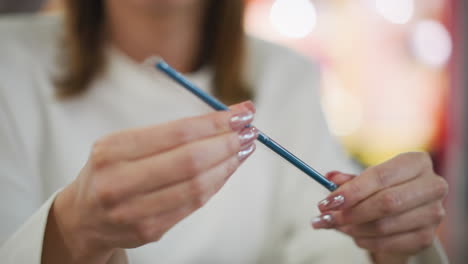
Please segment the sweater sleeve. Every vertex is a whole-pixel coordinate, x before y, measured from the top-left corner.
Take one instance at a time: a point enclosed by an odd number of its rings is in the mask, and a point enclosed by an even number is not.
[[[43,242],[49,211],[59,191],[57,191],[5,242],[0,248],[0,258],[3,264],[40,264],[42,255]],[[127,264],[128,262],[127,256],[125,250],[119,249],[112,257],[107,264]]]
[[[55,193],[12,235],[0,248],[0,259],[6,264],[40,264],[41,262],[43,239],[49,211],[51,206],[52,205],[57,193]]]

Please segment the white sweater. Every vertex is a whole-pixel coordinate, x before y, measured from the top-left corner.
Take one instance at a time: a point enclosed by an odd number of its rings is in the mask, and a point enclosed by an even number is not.
[[[212,111],[197,99],[158,73],[142,67],[115,50],[109,50],[110,64],[107,72],[92,84],[85,96],[68,101],[59,101],[54,98],[53,80],[60,67],[58,60],[61,50],[62,21],[59,17],[29,16],[2,18],[0,26],[0,262],[6,264],[40,264],[44,229],[49,209],[58,190],[74,180],[85,163],[94,140],[116,130],[162,123],[167,121]],[[316,203],[328,194],[324,188],[268,150],[260,145],[257,151],[207,205],[175,226],[158,242],[126,251],[130,263],[199,264],[216,263],[248,264],[253,263],[310,263],[325,264],[348,263],[369,263],[367,253],[357,248],[351,239],[335,231],[315,231],[310,228],[310,219],[319,214]],[[255,124],[261,129],[323,173],[335,169],[350,171],[353,167],[328,132],[319,104],[318,69],[306,60],[291,51],[259,40],[249,39],[249,58],[247,72],[256,97],[255,101],[258,111]],[[208,68],[189,77],[200,86],[209,89],[212,74]],[[421,254],[432,259],[431,263],[444,263],[433,248]]]

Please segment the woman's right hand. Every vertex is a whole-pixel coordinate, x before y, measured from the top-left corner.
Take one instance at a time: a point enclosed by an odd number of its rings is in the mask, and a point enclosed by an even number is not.
[[[248,102],[233,107],[230,112],[216,112],[204,116],[175,121],[157,126],[120,132],[108,136],[95,143],[89,160],[75,181],[66,188],[57,196],[49,217],[48,228],[51,233],[55,229],[69,252],[74,263],[105,263],[115,249],[124,248],[135,248],[151,242],[158,241],[170,228],[202,206],[216,193],[239,166],[255,149],[254,141],[258,135],[254,128],[244,128],[253,121],[255,108]],[[47,243],[54,237],[46,232],[44,254],[48,255]]]

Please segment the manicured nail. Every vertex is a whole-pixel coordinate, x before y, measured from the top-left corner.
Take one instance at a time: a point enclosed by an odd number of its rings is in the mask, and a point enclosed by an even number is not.
[[[328,229],[333,227],[334,225],[334,219],[332,215],[330,214],[325,214],[314,218],[311,223],[314,229]]]
[[[239,138],[241,146],[245,146],[248,145],[254,141],[257,137],[258,136],[257,129],[253,127],[248,128],[244,129],[239,133]]]
[[[330,171],[332,172],[328,172],[325,176],[327,179],[332,180],[333,177],[341,173],[338,171]]]
[[[248,111],[247,112],[243,112],[232,116],[230,121],[231,127],[234,131],[240,130],[248,125],[253,121],[254,115],[252,112]]]
[[[344,204],[345,200],[344,196],[342,195],[337,195],[325,199],[319,202],[319,206],[320,210],[325,211],[330,210],[334,210],[338,209]]]
[[[252,101],[249,100],[249,101],[244,102],[243,105],[245,107],[253,113],[257,112],[256,111],[255,107]]]
[[[245,148],[239,152],[238,153],[238,157],[240,161],[244,161],[247,158],[254,152],[255,148],[256,148],[254,143],[252,143],[252,144]]]

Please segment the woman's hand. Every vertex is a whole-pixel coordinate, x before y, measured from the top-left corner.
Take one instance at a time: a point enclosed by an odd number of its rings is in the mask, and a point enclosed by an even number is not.
[[[430,156],[424,153],[409,153],[400,155],[389,161],[374,167],[369,168],[357,177],[350,175],[334,172],[328,175],[330,179],[338,184],[340,188],[318,204],[322,214],[311,222],[314,228],[334,228],[353,237],[357,245],[371,252],[376,263],[406,263],[407,258],[432,245],[435,238],[436,229],[445,215],[444,207],[442,202],[448,191],[448,186],[445,180],[434,173]]]
[[[255,149],[254,141],[258,135],[254,128],[245,128],[253,119],[255,109],[251,103],[245,103],[235,107],[229,112],[218,112],[147,128],[125,131],[110,135],[100,140],[95,144],[88,162],[76,180],[59,194],[52,209],[46,233],[43,261],[49,255],[56,258],[57,250],[51,246],[62,240],[70,254],[70,263],[105,263],[117,248],[134,248],[158,240],[174,225],[202,206],[219,190],[238,167]]]

